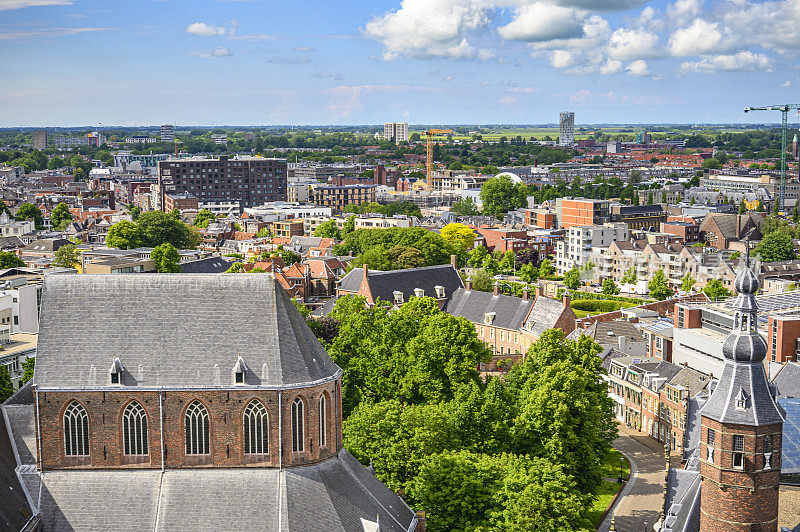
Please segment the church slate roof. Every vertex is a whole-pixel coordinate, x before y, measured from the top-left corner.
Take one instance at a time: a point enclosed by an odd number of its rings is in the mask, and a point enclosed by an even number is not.
[[[2,415],[0,418],[0,484],[3,488],[3,494],[0,498],[0,530],[22,530],[33,513],[18,476],[15,471],[17,464],[13,443],[9,433],[8,427]]]
[[[773,382],[777,388],[779,397],[785,397],[800,398],[800,363],[794,362],[786,362],[774,378]]]
[[[483,324],[487,313],[495,313],[491,326],[507,329],[516,330],[521,328],[535,302],[531,299],[525,300],[521,298],[501,294],[496,296],[492,293],[475,290],[467,290],[463,288],[458,288],[447,303],[445,311],[454,316],[466,318],[474,323]]]
[[[180,263],[180,267],[181,273],[222,273],[228,270],[234,263],[230,262],[220,257],[209,257],[207,258],[184,262]]]
[[[109,386],[108,368],[117,356],[126,370],[122,374],[122,385],[146,388],[203,388],[228,387],[232,385],[232,370],[239,354],[250,369],[245,376],[245,385],[275,388],[333,379],[341,371],[329,357],[291,301],[272,275],[214,274],[182,274],[84,275],[46,276],[44,281],[35,380],[38,389],[95,389]]]
[[[416,523],[416,515],[399,497],[382,484],[346,451],[342,450],[338,456],[313,465],[289,468],[203,469],[168,470],[163,473],[157,470],[69,470],[49,471],[44,474],[40,511],[44,530],[103,530],[113,521],[115,531],[157,530],[165,532],[191,530],[215,531],[258,530],[287,532],[324,531],[364,532],[363,522],[379,520],[381,532],[403,532],[412,530]]]
[[[424,289],[424,295],[428,297],[435,297],[435,286],[442,286],[445,290],[445,298],[450,298],[457,289],[463,287],[463,283],[459,274],[451,264],[388,271],[368,270],[368,281],[371,293],[374,300],[380,299],[390,303],[394,302],[394,291],[402,292],[406,303],[413,296],[416,288]],[[348,292],[354,293],[358,292],[363,276],[363,268],[355,268],[341,279],[339,289]]]

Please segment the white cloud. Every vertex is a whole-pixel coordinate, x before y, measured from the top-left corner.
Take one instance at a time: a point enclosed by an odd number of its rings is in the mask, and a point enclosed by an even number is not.
[[[628,10],[641,5],[645,3],[645,0],[558,0],[558,3],[567,6],[575,7],[589,10],[604,11]]]
[[[628,60],[646,57],[651,57],[655,55],[659,37],[657,34],[643,30],[621,28],[613,32],[609,40],[608,51],[610,57],[621,60]]]
[[[221,36],[225,35],[227,32],[226,28],[218,26],[209,25],[202,22],[196,22],[188,25],[185,31],[190,34],[206,37]]]
[[[759,54],[748,51],[742,51],[735,54],[725,54],[705,56],[698,61],[688,61],[681,64],[680,69],[685,72],[703,72],[707,73],[719,71],[771,71],[773,66],[774,60],[763,54]]]
[[[499,104],[503,106],[512,106],[518,103],[518,97],[513,95],[508,95],[501,97],[498,101]]]
[[[583,23],[588,16],[586,11],[578,9],[565,7],[543,2],[535,2],[516,9],[514,19],[508,24],[497,29],[502,38],[509,40],[517,40],[531,42],[551,41],[557,39],[570,39],[583,37]]]
[[[629,64],[626,68],[627,72],[631,75],[638,76],[645,76],[649,74],[649,69],[647,63],[643,60],[636,60]]]
[[[682,25],[699,16],[702,10],[702,2],[699,0],[676,0],[675,2],[667,6],[667,15],[674,24]]]
[[[308,53],[316,51],[316,49],[310,46],[304,45],[300,45],[302,46],[295,46],[293,49],[294,52],[303,53]]]
[[[724,51],[732,45],[731,39],[724,35],[724,29],[721,28],[719,23],[706,21],[698,18],[689,26],[678,29],[672,35],[669,42],[670,52],[675,56],[688,56],[699,55],[707,53]]]
[[[787,88],[791,86],[791,81],[789,80],[787,80],[780,84],[781,87]]]
[[[383,55],[384,60],[391,60],[402,56],[427,58],[432,57],[442,57],[456,59],[473,58],[477,52],[467,39],[467,32],[483,27],[489,22],[485,7],[476,0],[402,0],[400,8],[374,18],[367,23],[363,31],[366,36],[382,43],[385,49]]]
[[[92,33],[110,30],[112,28],[92,27],[77,27],[73,28],[45,28],[33,30],[19,31],[6,31],[0,30],[0,41],[5,40],[19,40],[33,38],[40,38],[42,39],[74,35],[85,33]]]
[[[74,0],[0,0],[0,11],[13,10],[31,7],[72,5]]]
[[[488,49],[482,49],[478,50],[478,59],[482,61],[489,61],[492,59],[496,56],[496,52],[492,50]]]
[[[601,74],[605,75],[609,75],[617,73],[622,70],[622,62],[617,60],[607,59],[605,63],[601,66],[599,70]]]
[[[550,64],[555,68],[560,68],[560,69],[572,67],[576,64],[576,59],[572,52],[565,50],[554,50],[550,57]]]
[[[233,55],[232,51],[227,48],[223,47],[218,47],[208,51],[195,51],[190,54],[198,57],[209,58],[218,58],[229,57]]]

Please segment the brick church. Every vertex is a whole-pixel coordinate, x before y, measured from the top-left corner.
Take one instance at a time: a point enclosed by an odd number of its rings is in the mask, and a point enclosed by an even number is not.
[[[687,430],[693,434],[686,469],[669,469],[665,514],[655,528],[663,532],[777,532],[778,518],[784,411],[777,401],[775,388],[768,379],[764,364],[767,346],[757,329],[758,309],[755,296],[759,288],[758,278],[751,270],[748,261],[735,280],[736,297],[733,331],[724,339],[723,348],[725,367],[713,391],[694,419],[689,419]]]
[[[423,530],[415,513],[342,447],[341,370],[331,359],[272,275],[139,274],[47,276],[43,288],[39,342],[34,380],[2,406],[20,488],[20,510],[38,530],[136,530],[401,531]]]

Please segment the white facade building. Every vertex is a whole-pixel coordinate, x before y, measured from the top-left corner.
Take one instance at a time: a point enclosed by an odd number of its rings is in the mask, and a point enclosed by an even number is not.
[[[558,144],[561,146],[570,146],[574,144],[574,127],[575,113],[566,111],[560,113],[559,126],[559,137]]]
[[[130,144],[144,144],[155,143],[157,139],[147,136],[142,135],[140,136],[134,136],[125,138],[125,143]]]
[[[384,123],[384,129],[383,140],[390,140],[394,139],[394,142],[408,141],[408,123]]]
[[[625,240],[629,238],[630,231],[625,223],[608,223],[603,225],[575,226],[568,228],[563,241],[557,242],[556,255],[556,267],[559,274],[563,274],[574,267],[579,267],[588,263],[593,255],[598,253],[598,248],[608,248],[614,241]]]
[[[174,126],[171,124],[165,124],[161,126],[160,135],[160,142],[174,142],[175,138],[174,133]]]

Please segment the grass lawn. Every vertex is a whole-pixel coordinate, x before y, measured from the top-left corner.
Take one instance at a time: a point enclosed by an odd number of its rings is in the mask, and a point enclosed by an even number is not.
[[[608,507],[617,492],[621,489],[622,485],[615,481],[603,481],[598,490],[598,497],[589,513],[590,519],[597,525],[603,513]],[[619,476],[621,454],[614,449],[610,449],[603,458],[601,464],[601,477],[615,479]],[[629,472],[629,464],[627,460],[624,460],[623,470],[623,478],[626,478]]]

